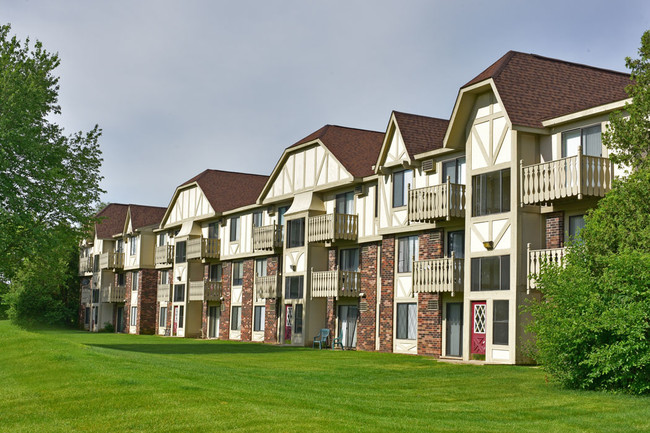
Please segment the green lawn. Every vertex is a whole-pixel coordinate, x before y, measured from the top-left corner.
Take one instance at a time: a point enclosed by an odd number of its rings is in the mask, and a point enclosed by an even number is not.
[[[331,431],[558,432],[577,432],[650,431],[650,399],[598,393],[564,391],[546,382],[542,369],[528,367],[451,365],[423,357],[359,352],[347,352],[280,347],[259,344],[63,331],[25,332],[2,320],[0,329],[0,432],[146,432],[291,431],[307,433]]]

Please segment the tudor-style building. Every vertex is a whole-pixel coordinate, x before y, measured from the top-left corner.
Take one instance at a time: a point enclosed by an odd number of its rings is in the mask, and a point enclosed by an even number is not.
[[[600,137],[611,111],[624,108],[629,75],[530,54],[510,52],[459,89],[450,120],[393,112],[383,133],[328,125],[285,149],[270,177],[212,170],[207,170],[178,187],[157,229],[155,266],[158,271],[156,323],[160,335],[230,339],[309,346],[319,330],[326,327],[343,347],[509,364],[529,362],[523,351],[526,320],[520,307],[536,295],[534,276],[544,259],[562,261],[566,241],[583,227],[583,215],[610,189],[614,173],[623,174],[610,163]],[[83,250],[80,271],[90,269],[88,256],[112,251],[114,236],[129,232],[126,211],[116,207],[109,209],[124,224],[110,233],[98,233],[91,250]],[[95,304],[86,302],[92,317]]]

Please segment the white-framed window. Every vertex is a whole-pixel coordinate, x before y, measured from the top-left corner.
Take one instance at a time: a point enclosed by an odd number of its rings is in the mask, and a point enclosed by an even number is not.
[[[122,239],[118,239],[116,242],[115,251],[119,253],[124,252],[124,242]]]
[[[124,273],[118,273],[117,276],[117,286],[120,287],[125,287],[126,283],[126,274]]]
[[[582,147],[582,154],[590,156],[602,156],[601,124],[598,124],[587,127],[574,129],[569,131],[562,132],[562,157],[568,157],[578,155],[578,147]]]
[[[232,217],[230,220],[230,240],[231,242],[235,242],[239,241],[240,237],[240,218],[238,217]]]
[[[239,261],[237,262],[233,262],[232,265],[232,271],[233,275],[232,280],[232,285],[235,286],[239,286],[243,285],[243,262]]]
[[[350,249],[341,249],[339,255],[339,264],[340,270],[345,271],[359,272],[359,248],[352,248]]]
[[[157,246],[165,246],[166,244],[166,234],[164,233],[159,233],[157,237]]]
[[[253,330],[259,332],[264,331],[265,327],[265,306],[254,306],[254,319]]]
[[[174,294],[173,298],[174,302],[184,302],[185,298],[185,284],[175,284],[174,287]]]
[[[208,271],[209,275],[208,274],[209,281],[222,281],[222,266],[221,262],[216,264],[211,264]]]
[[[231,319],[231,330],[236,331],[240,330],[241,326],[241,306],[232,306]]]
[[[175,243],[175,262],[178,263],[185,263],[186,261],[186,241],[180,241]]]
[[[460,230],[458,231],[451,231],[447,232],[447,257],[451,257],[452,251],[455,258],[464,258],[464,230]]]
[[[396,338],[398,339],[413,340],[417,338],[417,303],[397,303],[397,321]]]
[[[267,274],[267,260],[265,259],[257,259],[255,262],[255,272],[256,276],[261,277],[266,276]]]
[[[497,256],[474,258],[471,259],[471,291],[510,290],[510,255],[504,255],[502,256]]]
[[[406,206],[408,201],[408,186],[412,185],[413,179],[413,174],[412,170],[401,170],[403,171],[393,172],[393,192],[392,196],[393,200],[392,205],[393,208],[399,207]]]
[[[133,256],[137,254],[137,237],[133,236],[130,236],[128,240],[129,244],[129,253],[132,257]]]
[[[213,239],[218,239],[219,237],[219,225],[217,222],[213,222],[208,225],[208,238]]]
[[[448,161],[444,161],[442,164],[442,182],[446,184],[448,177],[450,182],[451,183],[464,185],[466,182],[466,162],[465,157],[461,157]]]
[[[304,246],[305,230],[305,218],[300,218],[287,221],[287,248],[293,248],[300,247]]]
[[[130,325],[132,326],[136,326],[137,322],[137,307],[132,305],[131,310]]]
[[[472,188],[473,193],[472,204],[472,216],[480,216],[506,212],[510,211],[510,168],[478,175],[472,177]]]
[[[412,271],[412,262],[418,259],[418,236],[407,236],[398,238],[398,266],[397,273],[407,273]]]
[[[167,311],[167,307],[160,307],[159,320],[159,327],[165,327],[166,325]]]
[[[509,345],[509,333],[508,329],[509,325],[509,300],[495,300],[493,303],[493,344],[498,345]]]
[[[253,213],[253,227],[261,227],[263,224],[263,213],[260,211]]]
[[[336,209],[336,213],[341,214],[346,214],[351,215],[355,213],[354,204],[354,193],[351,191],[346,193],[336,194],[336,203],[335,207]]]
[[[132,291],[137,291],[138,289],[138,282],[139,284],[138,277],[138,273],[137,271],[131,273],[132,281],[132,285],[131,287]]]
[[[297,304],[296,306],[295,304],[294,325],[294,332],[297,334],[302,334],[303,330],[303,305],[301,304]]]
[[[160,272],[160,284],[163,285],[169,284],[169,270],[163,270],[158,272]]]
[[[303,284],[304,276],[292,276],[290,277],[286,277],[285,282],[285,299],[299,299],[303,298]]]
[[[576,239],[579,233],[585,225],[584,215],[574,215],[569,217],[568,235],[569,239]]]

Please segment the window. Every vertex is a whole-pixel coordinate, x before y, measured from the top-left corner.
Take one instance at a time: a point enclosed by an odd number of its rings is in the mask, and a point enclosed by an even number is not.
[[[231,330],[236,331],[240,330],[241,324],[241,306],[234,306],[232,307],[231,318]]]
[[[93,272],[99,272],[99,255],[95,255],[93,261]]]
[[[569,216],[569,232],[568,230],[569,239],[576,239],[579,233],[585,225],[584,215]]]
[[[157,237],[157,244],[158,246],[162,246],[166,245],[166,237],[165,233],[159,233]]]
[[[92,303],[99,303],[99,297],[100,299],[99,293],[99,289],[93,289],[92,292]]]
[[[117,286],[120,287],[124,287],[126,284],[126,274],[124,273],[118,273],[117,276]]]
[[[344,249],[340,250],[340,270],[345,271],[359,272],[359,251],[358,247],[353,249]]]
[[[131,290],[133,291],[137,291],[138,289],[138,282],[139,284],[138,277],[138,272],[132,272],[131,275],[132,283]]]
[[[287,223],[287,248],[291,248],[300,247],[304,246],[305,224],[305,218],[290,220]]]
[[[508,334],[509,300],[495,300],[493,303],[493,344],[497,345],[508,345]]]
[[[123,243],[124,243],[122,239],[120,239],[116,241],[115,252],[122,253],[120,252],[124,252],[124,247]]]
[[[267,260],[265,259],[259,259],[255,261],[255,272],[256,276],[262,277],[267,275]]]
[[[471,291],[510,290],[510,260],[509,255],[477,258],[471,258]]]
[[[129,243],[129,253],[131,256],[136,255],[137,251],[137,238],[134,236],[130,236],[128,241]]]
[[[354,206],[354,196],[353,192],[349,192],[336,195],[336,207],[335,212],[341,214],[348,214],[350,215],[355,213]]]
[[[510,169],[506,169],[474,176],[472,180],[472,191],[473,197],[472,202],[472,216],[479,216],[510,211]]]
[[[278,225],[283,226],[284,226],[285,222],[285,220],[284,216],[287,210],[288,210],[288,206],[284,206],[279,208],[278,209]],[[281,234],[282,238],[281,240],[284,240],[284,230],[281,230]]]
[[[298,303],[295,307],[295,318],[294,316],[295,332],[297,334],[302,334],[303,330],[303,305]]]
[[[169,271],[167,270],[162,270],[164,271],[160,271],[160,284],[163,285],[169,284]]]
[[[294,276],[292,277],[286,277],[285,282],[285,299],[301,299],[303,296],[303,276]]]
[[[186,262],[186,241],[179,241],[181,242],[176,242],[175,249],[175,262],[178,263],[182,263]]]
[[[211,264],[209,267],[209,281],[222,281],[222,265],[223,264],[220,263],[216,264]]]
[[[448,232],[447,243],[447,257],[451,257],[451,253],[453,252],[455,258],[464,258],[464,231],[454,231]]]
[[[418,236],[409,236],[407,237],[398,238],[398,273],[406,273],[412,271],[412,263],[414,260],[418,260]]]
[[[232,265],[232,274],[233,272],[232,285],[235,286],[241,286],[243,283],[243,262],[239,261],[241,262],[233,262]]]
[[[261,227],[263,224],[263,214],[260,210],[260,212],[254,212],[253,215],[253,227]]]
[[[408,197],[407,196],[408,186],[412,184],[413,174],[411,170],[404,170],[397,172],[393,173],[393,203],[392,205],[394,208],[404,206],[407,204]]]
[[[230,219],[230,240],[231,242],[235,242],[239,241],[239,232],[240,234],[239,225],[239,217],[234,217]]]
[[[159,320],[159,327],[166,327],[167,309],[167,307],[160,307]]]
[[[597,124],[586,128],[576,129],[562,133],[562,157],[568,157],[578,155],[578,147],[581,146],[583,155],[595,156],[602,157],[601,125]]]
[[[179,306],[178,313],[178,322],[177,327],[179,328],[183,328],[184,326],[184,306]]]
[[[174,302],[184,302],[185,286],[184,284],[178,284],[174,285]]]
[[[130,308],[132,309],[131,310],[130,325],[132,326],[136,326],[137,320],[137,308],[138,307],[134,306]]]
[[[219,224],[215,222],[208,224],[208,238],[211,239],[218,239],[219,237]]]
[[[416,339],[417,333],[417,307],[416,303],[399,303],[397,306],[397,332],[396,339],[405,339],[412,340]]]
[[[463,157],[448,161],[443,162],[442,167],[442,182],[446,184],[448,177],[450,182],[450,183],[461,184],[465,184],[466,180],[466,168],[465,157]]]
[[[256,331],[261,332],[259,331],[264,331],[265,327],[265,306],[255,306],[254,309],[254,323],[253,330]]]
[[[88,325],[89,325],[90,321],[90,307],[86,307],[85,310],[85,324]]]

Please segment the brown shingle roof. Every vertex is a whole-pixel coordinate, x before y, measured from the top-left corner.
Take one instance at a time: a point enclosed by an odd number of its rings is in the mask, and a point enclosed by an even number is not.
[[[630,78],[628,74],[525,53],[510,51],[463,87],[467,87],[492,77],[510,119],[515,126],[542,127],[542,121],[628,98],[625,87],[630,84]]]
[[[95,224],[95,229],[97,238],[102,239],[110,239],[112,236],[123,232],[125,222],[127,213],[128,205],[123,204],[111,203],[95,215],[101,219],[100,223]]]
[[[351,174],[356,177],[364,177],[374,174],[372,167],[376,162],[383,140],[384,134],[380,132],[364,130],[333,125],[325,125],[324,127],[309,135],[291,146],[290,148],[319,139],[346,169]]]
[[[449,122],[448,120],[393,111],[393,113],[408,152],[411,157],[417,154],[437,149],[443,147],[443,141]]]
[[[182,184],[181,186],[189,184],[193,182],[197,182],[214,210],[218,213],[227,211],[248,205],[255,204],[256,200],[268,179],[268,176],[259,175],[208,169]]]
[[[167,209],[164,207],[158,207],[129,204],[132,229],[136,230],[136,229],[152,225],[158,225],[161,221]]]

